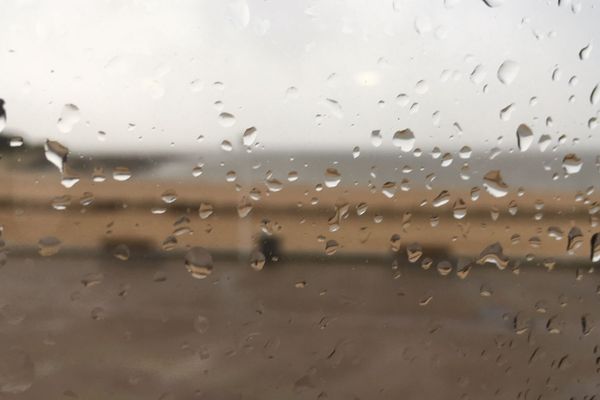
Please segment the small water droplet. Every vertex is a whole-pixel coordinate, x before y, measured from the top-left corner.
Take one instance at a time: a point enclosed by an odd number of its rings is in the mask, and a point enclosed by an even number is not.
[[[177,199],[177,193],[172,189],[168,189],[161,194],[161,198],[163,202],[167,204],[171,204],[175,202]]]
[[[590,44],[588,44],[579,51],[579,58],[580,60],[584,60],[588,59],[591,53],[592,49],[592,45]]]
[[[250,265],[253,270],[257,271],[261,271],[264,267],[266,260],[265,256],[262,252],[258,250],[254,250],[250,255]]]
[[[328,240],[326,243],[325,250],[325,254],[329,256],[330,256],[336,253],[339,247],[339,245],[337,241],[335,240]]]
[[[493,8],[501,6],[506,1],[504,0],[483,0],[483,1],[488,7]]]
[[[195,331],[200,334],[204,334],[208,331],[210,324],[208,318],[202,315],[198,315],[194,320],[193,326]]]
[[[595,85],[591,92],[590,97],[590,102],[592,105],[596,105],[597,104],[600,102],[600,84],[596,84],[598,85]]]

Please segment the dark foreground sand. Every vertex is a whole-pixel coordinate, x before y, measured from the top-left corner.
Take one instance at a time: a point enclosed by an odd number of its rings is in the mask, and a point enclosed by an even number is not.
[[[0,341],[3,354],[13,354],[0,360],[0,383],[6,391],[22,392],[0,394],[1,399],[255,399],[582,399],[600,394],[600,379],[594,346],[600,345],[600,298],[596,293],[600,279],[596,273],[584,273],[581,280],[575,280],[575,266],[548,272],[540,267],[522,268],[519,276],[487,265],[474,270],[465,281],[410,265],[401,267],[401,278],[387,264],[290,262],[256,273],[246,262],[216,261],[213,274],[205,280],[192,279],[179,258],[120,261],[112,258],[55,256],[44,258],[37,256],[11,256],[0,272]],[[34,377],[27,374],[27,365],[13,368],[25,370],[19,378],[5,376],[16,347],[33,362]],[[488,298],[480,294],[482,286],[492,294]],[[85,287],[81,280],[99,283]],[[584,314],[587,326],[581,327]]]

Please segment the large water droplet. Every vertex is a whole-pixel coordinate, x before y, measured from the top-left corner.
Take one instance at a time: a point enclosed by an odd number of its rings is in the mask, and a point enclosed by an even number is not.
[[[400,148],[402,152],[408,152],[412,150],[414,146],[415,142],[415,137],[413,133],[410,129],[403,129],[405,130],[397,131],[394,135],[392,141],[393,145]]]
[[[341,180],[341,175],[336,168],[331,167],[326,169],[325,176],[325,186],[329,188],[333,188],[337,187]]]
[[[62,174],[64,170],[64,164],[66,163],[68,154],[69,152],[68,148],[64,146],[57,141],[47,140],[44,147],[46,159],[58,168]]]
[[[69,133],[73,128],[81,119],[80,112],[79,108],[73,104],[65,104],[62,109],[61,114],[57,122],[57,126],[59,131],[63,133]]]
[[[533,133],[529,127],[525,124],[521,124],[517,129],[517,136],[518,146],[521,151],[525,151],[530,147],[533,142]]]
[[[436,198],[432,200],[432,205],[435,207],[440,207],[448,203],[450,199],[450,195],[448,191],[444,190],[436,197]]]
[[[518,75],[520,68],[519,64],[517,62],[510,60],[505,60],[500,66],[497,72],[497,76],[500,82],[506,85],[508,85],[512,83]]]
[[[504,269],[508,266],[509,260],[503,253],[503,249],[499,242],[496,242],[487,247],[481,252],[478,260],[477,261],[478,264],[491,263],[495,264],[499,269]]]
[[[483,185],[487,192],[493,196],[497,198],[506,196],[508,192],[508,186],[503,180],[501,174],[499,170],[492,170],[485,175],[483,179]]]
[[[257,135],[257,129],[254,127],[250,127],[244,131],[242,138],[242,142],[244,146],[248,146],[248,147],[253,145],[256,139]]]
[[[209,276],[212,272],[213,268],[213,262],[211,254],[205,249],[201,247],[194,247],[189,250],[185,256],[185,266],[188,271],[194,278],[199,279],[204,279]]]
[[[575,174],[579,172],[582,168],[583,162],[577,155],[573,153],[568,153],[570,154],[565,155],[563,159],[562,165],[565,170],[568,174]]]
[[[113,168],[113,179],[116,181],[123,182],[121,181],[126,181],[131,178],[132,175],[130,170],[126,167],[122,166],[118,167]]]

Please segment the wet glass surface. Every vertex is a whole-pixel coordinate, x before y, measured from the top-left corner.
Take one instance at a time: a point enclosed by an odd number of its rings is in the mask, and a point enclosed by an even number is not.
[[[599,11],[596,1],[435,0],[270,2],[249,0],[153,2],[8,1],[3,6],[0,23],[0,399],[397,399],[596,399],[600,394],[600,282],[596,268],[600,255],[597,184],[599,177],[600,58],[594,48],[600,40]]]

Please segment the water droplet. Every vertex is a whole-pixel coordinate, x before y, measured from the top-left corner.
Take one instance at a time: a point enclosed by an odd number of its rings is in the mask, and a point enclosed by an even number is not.
[[[357,147],[354,147],[352,151],[352,155],[354,159],[358,158],[360,155],[360,147],[356,146]]]
[[[588,59],[591,53],[592,49],[592,45],[590,44],[588,44],[579,51],[579,56],[580,60],[584,60]]]
[[[568,235],[567,252],[570,254],[574,254],[576,250],[580,248],[583,244],[583,235],[581,230],[577,227],[572,227],[569,231]]]
[[[401,243],[401,239],[400,235],[396,234],[393,234],[390,238],[390,244],[392,251],[397,252],[400,250]]]
[[[337,241],[335,240],[329,240],[326,242],[325,249],[325,254],[329,256],[330,256],[336,253],[339,247],[339,245]]]
[[[167,204],[171,204],[175,202],[177,199],[177,193],[172,189],[168,189],[161,194],[161,198],[163,202]]]
[[[508,266],[509,260],[503,253],[503,249],[499,242],[497,242],[487,247],[481,252],[478,260],[477,261],[478,264],[491,263],[496,265],[500,269],[504,269]]]
[[[464,146],[460,149],[459,153],[459,157],[462,159],[468,159],[470,158],[472,153],[472,149],[468,146]]]
[[[204,279],[209,276],[212,272],[213,268],[213,262],[211,254],[205,249],[201,247],[194,247],[189,250],[185,256],[185,266],[188,271],[194,278],[199,279]]]
[[[69,133],[73,128],[81,119],[80,112],[79,108],[73,104],[65,104],[62,109],[61,114],[57,122],[58,130],[62,133]]]
[[[512,113],[516,108],[514,103],[511,103],[505,107],[500,110],[499,116],[502,121],[509,121],[512,114]]]
[[[477,84],[481,84],[484,80],[487,74],[484,67],[481,65],[477,65],[473,70],[470,75],[470,79],[473,83]]]
[[[595,105],[599,103],[600,101],[600,84],[597,84],[592,90],[590,96],[590,103],[593,105]]]
[[[326,99],[325,100],[325,104],[333,116],[339,119],[343,119],[343,113],[342,108],[338,101],[328,98]]]
[[[466,203],[461,199],[463,198],[459,198],[454,204],[453,209],[453,215],[455,219],[462,219],[466,216],[467,212],[467,208]]]
[[[382,193],[388,198],[393,198],[397,190],[397,186],[395,182],[387,182],[383,184],[382,189]]]
[[[371,133],[371,142],[374,147],[379,147],[382,143],[383,139],[380,130],[373,130]]]
[[[450,195],[448,191],[444,190],[440,192],[436,198],[432,200],[432,205],[435,207],[440,207],[448,203],[450,199]]]
[[[226,152],[230,152],[233,150],[233,146],[230,141],[226,140],[223,140],[221,143],[221,149]]]
[[[575,174],[579,172],[582,168],[583,162],[576,154],[570,153],[565,155],[562,162],[562,165],[567,174]]]
[[[58,238],[51,236],[47,236],[39,239],[38,244],[38,253],[42,256],[51,256],[59,252],[61,246],[61,242]]]
[[[3,99],[0,99],[0,133],[3,131],[6,126],[6,120],[7,122],[6,113],[4,106],[5,103]]]
[[[201,219],[206,219],[212,215],[214,210],[213,205],[207,202],[201,202],[199,208],[198,214]]]
[[[128,246],[124,244],[120,244],[116,246],[115,246],[112,252],[112,255],[116,258],[122,261],[125,261],[129,259],[130,255],[130,251]]]
[[[45,147],[44,145],[45,155],[46,159],[51,163],[56,166],[61,173],[62,174],[64,170],[64,166],[67,160],[67,157],[69,152],[68,148],[64,146],[57,141],[46,140]]]
[[[421,245],[418,243],[410,243],[406,248],[407,256],[408,260],[410,263],[414,263],[418,261],[421,257],[423,255],[423,251]]]
[[[11,137],[9,141],[9,147],[14,148],[20,147],[23,146],[24,142],[22,137]]]
[[[6,394],[18,394],[26,391],[32,386],[35,374],[34,364],[29,355],[22,350],[15,348],[10,348],[7,346],[2,346],[0,353],[0,392]]]
[[[193,325],[194,329],[197,333],[204,334],[208,331],[210,324],[208,318],[202,315],[198,315],[194,320],[194,321]]]
[[[270,192],[278,192],[282,190],[283,188],[283,184],[278,180],[274,178],[269,179],[265,180],[265,184]]]
[[[492,170],[485,175],[483,179],[483,185],[487,192],[494,197],[498,198],[506,196],[508,192],[508,186],[503,180],[501,174],[499,170]]]
[[[439,262],[436,267],[438,271],[438,272],[441,276],[445,276],[449,275],[452,271],[453,269],[453,265],[448,261],[444,260],[444,261]]]
[[[243,29],[247,27],[250,21],[250,10],[248,4],[245,0],[230,0],[227,6],[230,14],[233,25],[238,29]]]
[[[130,170],[126,167],[122,166],[118,166],[113,168],[113,170],[112,175],[114,180],[117,181],[121,182],[126,181],[131,178],[132,175]]]
[[[257,129],[254,127],[250,127],[244,131],[242,138],[242,142],[244,146],[248,146],[248,147],[253,145],[256,139],[257,135]]]
[[[225,112],[223,112],[219,114],[218,119],[220,125],[224,127],[230,127],[234,125],[236,121],[235,116],[232,114]]]
[[[240,199],[240,201],[237,206],[237,211],[239,218],[244,218],[249,215],[249,214],[252,210],[253,207],[251,202],[250,202],[245,196]]]
[[[504,0],[483,0],[486,5],[491,8],[499,7],[500,6],[506,1]]]
[[[250,265],[253,270],[257,271],[261,271],[264,267],[266,260],[265,256],[262,252],[258,250],[254,250],[250,255]]]
[[[405,152],[409,152],[413,149],[415,142],[415,137],[413,133],[410,129],[405,129],[400,131],[396,131],[393,137],[392,142],[395,147],[400,147],[401,151]]]
[[[499,81],[504,84],[507,85],[511,84],[515,79],[519,73],[520,67],[518,63],[514,61],[510,60],[505,60],[500,66],[497,72],[497,76]]]
[[[591,247],[591,260],[592,262],[596,262],[600,261],[600,233],[596,233],[594,234],[593,234],[590,241]]]
[[[89,287],[97,285],[103,282],[104,276],[102,273],[87,273],[81,280],[82,285],[85,287]]]
[[[533,133],[529,127],[525,124],[521,124],[517,129],[517,136],[518,146],[521,152],[526,151],[530,147],[533,142]]]
[[[341,181],[341,175],[336,168],[331,167],[326,169],[325,176],[325,186],[328,188],[334,188],[338,186],[338,185]]]

